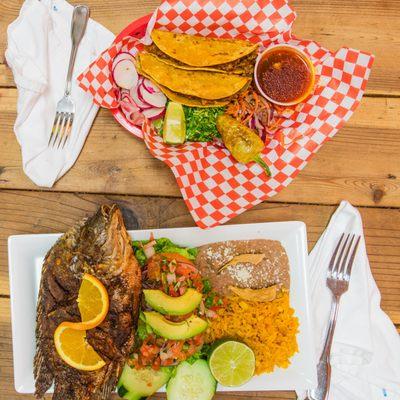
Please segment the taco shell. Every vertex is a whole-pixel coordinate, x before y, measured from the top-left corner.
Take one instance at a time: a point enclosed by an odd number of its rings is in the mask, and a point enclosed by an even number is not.
[[[171,57],[164,53],[153,43],[145,48],[146,52],[150,53],[158,57],[162,61],[178,68],[189,70],[199,70],[215,72],[228,73],[240,75],[245,75],[252,76],[254,71],[254,67],[257,56],[257,51],[253,51],[253,52],[237,60],[226,63],[213,66],[192,66],[181,62]]]
[[[245,87],[251,80],[252,78],[238,75],[215,72],[182,69],[166,63],[153,54],[147,53],[140,53],[138,57],[138,69],[153,80],[158,84],[178,93],[188,96],[192,96],[209,100],[216,100],[226,98],[235,94]]]
[[[188,106],[193,107],[199,107],[203,108],[212,107],[219,107],[227,105],[229,103],[230,99],[211,100],[207,100],[195,97],[187,96],[180,94],[181,93],[174,92],[167,88],[161,85],[159,85],[160,90],[166,95],[169,100]]]
[[[248,41],[232,39],[219,39],[183,34],[178,34],[173,32],[163,31],[155,29],[151,34],[151,38],[159,49],[170,57],[188,65],[200,67],[212,66],[230,62],[241,58],[251,53],[257,49],[258,45]]]

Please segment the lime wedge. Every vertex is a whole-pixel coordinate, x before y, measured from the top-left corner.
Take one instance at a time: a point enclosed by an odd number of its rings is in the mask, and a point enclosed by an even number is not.
[[[243,385],[251,379],[254,374],[255,368],[255,356],[252,350],[245,344],[237,341],[228,340],[218,345],[212,352],[209,358],[209,363],[210,369],[214,377],[221,385],[230,387]]]
[[[181,144],[185,142],[186,136],[186,127],[184,111],[182,105],[179,103],[173,102],[169,102],[167,108],[163,126],[163,139],[165,143],[170,144]]]

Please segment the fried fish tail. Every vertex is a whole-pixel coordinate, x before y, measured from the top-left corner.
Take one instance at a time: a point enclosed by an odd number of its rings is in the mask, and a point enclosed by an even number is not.
[[[46,358],[46,354],[39,350],[36,354],[34,362],[34,375],[36,380],[35,385],[35,397],[38,399],[42,399],[52,384],[54,379],[53,371],[47,362]]]

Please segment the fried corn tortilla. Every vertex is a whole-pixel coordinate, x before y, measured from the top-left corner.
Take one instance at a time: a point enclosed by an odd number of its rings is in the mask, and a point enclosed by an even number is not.
[[[226,63],[213,66],[199,67],[201,66],[192,66],[179,61],[162,52],[154,43],[146,47],[146,51],[156,56],[164,62],[169,64],[178,68],[190,70],[200,70],[214,72],[230,73],[239,75],[243,75],[252,76],[254,71],[254,67],[257,56],[257,50],[239,59]]]
[[[237,75],[232,75],[206,71],[190,71],[174,67],[164,62],[154,55],[149,53],[140,53],[138,59],[138,69],[157,83],[173,91],[184,95],[197,97],[202,99],[213,100],[223,99],[231,96],[235,94],[245,87],[251,80],[251,78]]]
[[[211,107],[219,107],[224,106],[228,104],[230,100],[229,99],[211,100],[207,100],[191,96],[186,96],[182,94],[173,91],[161,85],[158,85],[162,92],[167,96],[169,100],[188,106],[193,107],[204,107],[202,108]]]
[[[173,91],[161,85],[154,81],[151,77],[147,75],[140,69],[137,70],[143,76],[150,80],[159,87],[162,92],[166,95],[169,100],[188,106],[193,107],[201,107],[205,108],[210,107],[217,107],[224,106],[228,104],[231,98],[226,99],[212,100],[207,100],[192,96],[187,96]]]
[[[220,39],[203,37],[158,30],[152,30],[151,37],[154,42],[161,51],[174,59],[191,66],[201,67],[212,66],[227,63],[241,58],[253,52],[258,48],[258,44],[254,44],[248,41],[232,39]]]

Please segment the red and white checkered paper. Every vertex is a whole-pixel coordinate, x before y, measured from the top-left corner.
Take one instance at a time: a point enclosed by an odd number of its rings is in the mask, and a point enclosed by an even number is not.
[[[344,47],[335,52],[330,52],[315,42],[297,39],[291,33],[291,28],[296,16],[286,0],[165,0],[155,12],[149,25],[171,31],[215,37],[239,38],[261,43],[264,47],[284,42],[298,46],[308,54],[316,67],[320,79],[313,95],[282,123],[280,130],[286,139],[285,147],[273,139],[264,149],[263,157],[271,169],[272,177],[268,177],[258,164],[242,164],[235,161],[226,149],[206,143],[188,143],[175,147],[165,145],[162,140],[153,130],[150,122],[146,120],[142,127],[144,141],[152,154],[167,164],[173,172],[189,210],[198,226],[208,228],[224,223],[248,209],[273,196],[289,185],[325,141],[329,140],[350,117],[359,104],[365,89],[373,61],[373,55]],[[136,38],[126,37],[119,41],[101,55],[79,78],[81,87],[93,94],[95,102],[104,107],[115,108],[118,104],[115,85],[110,74],[110,65],[114,56],[121,50],[135,51],[140,45]]]

